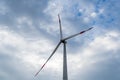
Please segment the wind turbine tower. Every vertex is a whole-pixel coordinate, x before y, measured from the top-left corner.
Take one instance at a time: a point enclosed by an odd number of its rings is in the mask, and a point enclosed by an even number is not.
[[[62,42],[63,46],[63,80],[68,80],[68,76],[67,67],[67,55],[66,48],[67,40],[79,35],[80,35],[92,29],[93,27],[90,28],[85,30],[73,35],[69,36],[65,38],[63,38],[62,29],[60,16],[58,13],[59,24],[60,32],[60,40],[55,48],[52,53],[46,61],[35,75],[36,76],[37,76],[39,72],[43,69],[46,64],[51,58],[53,56],[60,45]]]

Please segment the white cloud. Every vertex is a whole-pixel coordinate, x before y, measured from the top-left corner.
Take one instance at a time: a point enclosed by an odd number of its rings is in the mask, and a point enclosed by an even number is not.
[[[32,20],[31,19],[26,17],[27,16],[21,16],[18,18],[17,19],[18,24],[21,24],[26,23],[30,26],[33,25]]]
[[[97,15],[97,13],[93,12],[92,14],[91,12],[91,17],[95,18]]]
[[[56,21],[55,17],[57,17],[55,16],[62,12],[63,8],[63,3],[60,1],[49,1],[48,6],[44,11],[44,13],[48,14],[48,15],[52,16],[52,20],[55,21]]]
[[[119,32],[111,31],[110,32],[106,32],[104,35],[96,37],[95,39],[82,50],[77,51],[77,54],[68,54],[68,62],[69,72],[70,76],[72,76],[79,73],[76,72],[80,72],[82,73],[85,69],[86,68],[92,69],[92,67],[90,67],[90,66],[100,62],[105,61],[108,59],[116,57],[116,55],[118,55],[120,49],[120,45],[117,44],[120,44],[120,37]]]
[[[50,50],[54,48],[53,43],[51,42],[47,39],[41,36],[41,38],[36,40],[28,40],[25,38],[11,31],[3,29],[1,29],[0,32],[0,48],[1,48],[0,50],[8,55],[14,55],[11,57],[15,58],[14,57],[18,59],[20,59],[21,62],[25,63],[25,66],[31,66],[35,67],[37,63],[38,64],[40,63],[38,62],[41,57],[41,59],[45,56],[47,55],[45,54],[49,54],[48,52],[52,51]],[[44,55],[40,57],[39,55],[38,57],[39,54]],[[0,53],[0,54],[4,54],[2,53]]]
[[[45,31],[50,34],[54,36],[56,36],[55,32],[56,33],[57,33],[58,36],[59,32],[59,28],[58,21],[57,23],[58,19],[57,21],[53,22],[52,22],[48,24],[48,23],[43,21],[43,23],[41,20],[39,26],[40,24],[40,29]],[[57,18],[57,16],[55,17]]]
[[[30,17],[24,16],[19,16],[21,17],[17,17],[16,20],[16,28],[17,26],[19,30],[23,31],[25,31],[23,30],[27,28],[31,30],[31,34],[35,29],[35,25],[34,27],[33,21]],[[35,33],[35,32],[34,31],[34,33]]]
[[[103,9],[99,9],[99,14],[103,14],[104,13],[104,9],[102,8]]]

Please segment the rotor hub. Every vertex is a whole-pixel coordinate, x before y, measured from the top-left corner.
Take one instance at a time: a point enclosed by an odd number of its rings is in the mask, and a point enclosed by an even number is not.
[[[61,40],[62,43],[67,43],[67,41],[65,40]]]

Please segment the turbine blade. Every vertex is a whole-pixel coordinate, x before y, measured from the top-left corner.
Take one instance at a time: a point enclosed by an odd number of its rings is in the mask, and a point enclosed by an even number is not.
[[[76,36],[84,33],[92,29],[94,27],[92,27],[88,29],[80,32],[76,34],[75,34],[63,39],[64,40],[66,40],[72,38]]]
[[[60,16],[58,13],[59,24],[60,32],[60,38],[61,40],[63,36],[62,33],[62,29]]]
[[[50,56],[42,66],[39,70],[35,75],[36,77],[42,69],[43,69],[46,64],[54,54],[60,45],[61,43],[60,41]]]

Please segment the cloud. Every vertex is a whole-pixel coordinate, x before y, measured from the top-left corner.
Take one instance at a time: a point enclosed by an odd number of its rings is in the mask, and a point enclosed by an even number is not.
[[[0,5],[0,14],[2,15],[6,15],[9,10],[8,6],[3,2],[1,2]]]
[[[120,53],[120,46],[117,44],[120,44],[120,38],[119,40],[120,35],[119,26],[119,0],[91,0],[77,0],[73,1],[69,0],[62,0],[58,1],[50,0],[51,1],[45,0],[19,0],[21,1],[15,0],[11,1],[7,0],[1,0],[0,3],[0,79],[3,80],[33,80],[33,79],[37,80],[41,79],[42,80],[53,80],[62,79],[62,45],[37,77],[33,77],[37,71],[42,65],[49,56],[59,40],[59,27],[57,14],[59,13],[61,17],[63,33],[65,37],[70,35],[81,31],[90,27],[94,27],[92,30],[80,36],[76,37],[72,39],[67,42],[68,64],[68,69],[69,79],[74,80],[80,80],[78,79],[87,80],[114,80],[112,79],[118,80],[120,79],[119,75],[120,71],[119,66],[120,62],[119,57],[120,59],[119,51]]]
[[[1,77],[5,78],[5,80],[9,78],[15,80],[13,79],[17,80],[15,79],[21,79],[20,76],[22,77],[23,75],[23,79],[26,78],[28,78],[27,74],[26,77],[24,75],[26,74],[22,75],[21,73],[23,73],[30,74],[26,71],[32,70],[31,71],[32,74],[34,70],[32,69],[38,67],[35,65],[38,65],[39,67],[40,63],[38,62],[40,58],[41,61],[40,62],[44,61],[44,58],[47,52],[51,51],[51,50],[53,47],[52,45],[53,43],[43,37],[42,39],[42,37],[38,40],[39,39],[35,40],[36,39],[32,40],[29,40],[11,31],[5,29],[1,29],[0,32],[0,42],[1,40],[0,47],[0,51],[1,63],[0,61],[1,66],[0,67],[4,73],[0,73],[2,74]],[[43,57],[38,56],[39,54],[40,53],[44,54]],[[14,77],[16,72],[17,72],[16,77]],[[28,70],[20,71],[24,69],[26,69]],[[13,72],[12,73],[12,74],[9,73]],[[47,51],[46,50],[47,47]],[[50,46],[52,47],[49,47]],[[23,66],[20,66],[21,65]],[[27,72],[24,72],[25,71]],[[32,78],[32,75],[31,76]]]
[[[119,38],[119,32],[112,31],[110,32],[106,32],[105,35],[100,36],[95,38],[94,41],[93,41],[89,44],[88,45],[86,48],[82,49],[82,51],[77,51],[77,54],[69,54],[68,57],[69,57],[68,60],[68,64],[70,67],[69,71],[69,75],[70,79],[78,80],[80,79],[86,80],[93,79],[99,80],[103,79],[107,79],[111,78],[111,80],[115,78],[118,79],[119,79],[119,75],[116,75],[116,70],[119,74],[119,67],[118,69],[119,63],[119,59],[118,57],[120,56],[119,54],[120,46],[118,44],[120,43]],[[116,67],[115,69],[114,67],[115,67]],[[114,69],[113,71],[113,67]],[[79,76],[79,79],[78,78]]]

